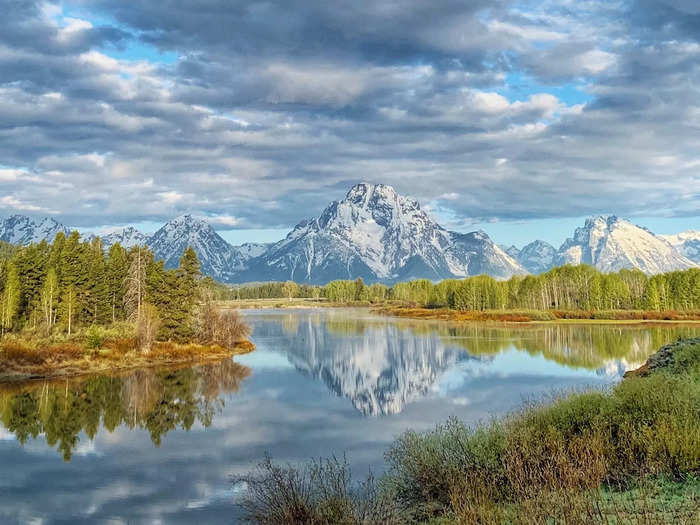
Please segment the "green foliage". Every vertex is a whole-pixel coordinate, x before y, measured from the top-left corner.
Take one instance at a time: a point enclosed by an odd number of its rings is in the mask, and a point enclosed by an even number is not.
[[[392,488],[401,507],[407,508],[415,521],[428,520],[431,516],[456,514],[479,522],[485,517],[479,513],[497,506],[520,505],[561,490],[577,492],[604,487],[626,487],[649,475],[680,481],[700,469],[700,383],[696,369],[682,366],[659,371],[646,378],[627,378],[608,393],[600,392],[578,393],[549,404],[530,407],[509,419],[473,430],[454,420],[423,434],[408,432],[397,440],[387,454],[389,469],[385,482]],[[679,362],[696,362],[698,345],[688,345],[679,353]]]
[[[592,267],[586,265],[572,266],[566,265],[537,276],[516,276],[507,281],[498,281],[488,276],[481,275],[460,280],[445,280],[436,284],[424,279],[395,284],[390,291],[390,298],[424,307],[447,307],[458,310],[472,311],[529,309],[534,310],[579,310],[590,311],[637,310],[666,311],[670,310],[691,311],[700,309],[700,269],[695,268],[648,277],[638,270],[622,270],[617,273],[602,274]]]
[[[92,349],[97,349],[101,348],[103,344],[105,339],[105,335],[103,330],[100,326],[96,325],[91,325],[88,329],[86,333],[85,342],[86,347]]]
[[[640,271],[624,269],[616,273],[604,274],[587,265],[572,266],[566,265],[540,275],[515,276],[505,282],[483,275],[458,280],[450,279],[435,283],[425,279],[396,283],[390,288],[378,283],[368,286],[361,280],[334,280],[321,287],[274,282],[226,288],[218,295],[222,299],[255,299],[296,297],[305,298],[322,296],[333,302],[343,303],[392,300],[423,307],[435,308],[444,307],[467,311],[504,310],[571,310],[588,312],[630,310],[667,311],[671,310],[686,311],[700,310],[700,270],[696,268],[649,277]]]
[[[101,326],[126,320],[139,321],[144,303],[151,303],[156,307],[162,320],[159,337],[181,341],[192,337],[194,310],[199,297],[200,265],[194,250],[188,248],[183,254],[179,268],[165,271],[162,261],[155,261],[153,253],[143,247],[134,247],[128,252],[118,244],[111,246],[107,255],[99,238],[84,243],[76,231],[67,236],[59,232],[53,244],[43,242],[23,247],[1,247],[0,264],[0,324],[2,333],[15,330],[42,329],[48,334],[59,330],[71,335],[82,326]]]

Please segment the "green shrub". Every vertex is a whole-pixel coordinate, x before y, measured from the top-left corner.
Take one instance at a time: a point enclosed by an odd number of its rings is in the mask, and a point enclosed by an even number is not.
[[[105,335],[103,330],[100,326],[92,324],[88,329],[86,333],[85,342],[87,348],[92,349],[97,349],[101,348],[103,344],[105,339]]]

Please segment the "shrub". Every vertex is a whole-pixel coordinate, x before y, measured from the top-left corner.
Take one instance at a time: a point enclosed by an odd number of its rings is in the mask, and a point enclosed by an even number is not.
[[[217,308],[213,302],[205,301],[198,309],[196,335],[198,340],[204,344],[215,344],[231,350],[235,348],[238,343],[244,340],[250,334],[250,328],[241,318],[240,313],[236,310],[228,309],[222,310]]]
[[[341,461],[336,458],[311,462],[303,469],[273,464],[270,458],[266,457],[252,474],[233,480],[237,483],[246,483],[248,490],[241,504],[246,521],[262,524],[319,525],[342,524],[397,524],[402,522],[392,502],[378,488],[371,473],[364,482],[357,485],[352,485],[350,468],[345,458]]]
[[[87,348],[93,349],[97,349],[101,348],[104,342],[105,337],[104,332],[102,328],[94,324],[89,327],[87,331],[85,345],[86,343]]]

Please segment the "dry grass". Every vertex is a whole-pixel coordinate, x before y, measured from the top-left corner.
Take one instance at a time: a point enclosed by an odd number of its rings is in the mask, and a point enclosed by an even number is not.
[[[185,363],[194,363],[221,360],[237,354],[248,353],[254,349],[254,345],[246,340],[241,340],[230,346],[224,347],[217,344],[182,344],[170,342],[153,342],[150,351],[146,353],[140,351],[140,346],[135,336],[124,337],[124,330],[112,331],[104,330],[104,339],[99,348],[93,348],[85,333],[74,337],[70,341],[22,338],[16,336],[6,337],[0,344],[0,381],[18,381],[33,378],[67,377],[80,375]]]
[[[385,306],[374,308],[374,312],[386,315],[419,319],[442,320],[461,322],[483,322],[487,321],[513,323],[568,320],[589,321],[635,321],[639,322],[652,321],[666,321],[687,322],[700,320],[700,311],[689,311],[685,312],[671,311],[660,312],[650,311],[614,310],[596,311],[530,310],[509,310],[463,311],[444,308],[425,308],[402,305],[404,306]]]

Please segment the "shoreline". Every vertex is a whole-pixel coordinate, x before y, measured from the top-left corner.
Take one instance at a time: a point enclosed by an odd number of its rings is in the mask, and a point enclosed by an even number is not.
[[[218,301],[218,307],[224,309],[254,310],[287,309],[328,309],[349,308],[364,309],[374,314],[405,319],[430,320],[469,323],[537,324],[549,324],[553,323],[576,324],[700,324],[700,312],[651,312],[632,310],[616,310],[595,312],[579,311],[533,310],[529,311],[517,310],[502,310],[466,311],[443,308],[431,308],[413,307],[405,304],[373,303],[363,301],[343,303],[326,301],[322,299],[302,298],[295,298],[290,301],[283,298],[266,298],[268,299]],[[606,312],[613,315],[605,316]]]
[[[196,344],[174,345],[170,343],[160,343],[170,347],[174,346],[174,351],[161,351],[157,348],[149,354],[131,352],[124,354],[116,361],[110,358],[110,354],[84,355],[79,358],[66,360],[62,362],[50,364],[43,363],[34,365],[18,360],[14,364],[17,370],[13,372],[0,372],[0,385],[21,383],[37,380],[65,379],[93,375],[105,375],[141,369],[202,364],[220,361],[239,355],[243,355],[255,351],[255,345],[249,340],[239,342],[233,349],[227,349],[217,345],[200,345]],[[4,351],[0,349],[0,361],[1,363]]]
[[[665,312],[653,313],[621,310],[611,311],[612,314],[617,314],[622,318],[617,318],[613,316],[585,316],[585,312],[558,312],[564,315],[558,318],[552,311],[494,311],[490,310],[482,311],[464,311],[444,309],[415,308],[407,306],[378,306],[369,308],[371,312],[379,315],[407,319],[443,321],[465,323],[491,323],[515,325],[550,324],[603,324],[654,325],[681,324],[700,325],[700,313],[694,312],[687,314],[678,313],[670,314]],[[674,316],[679,318],[664,318]]]

